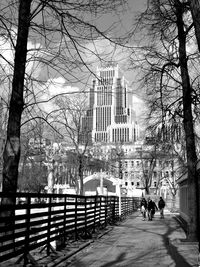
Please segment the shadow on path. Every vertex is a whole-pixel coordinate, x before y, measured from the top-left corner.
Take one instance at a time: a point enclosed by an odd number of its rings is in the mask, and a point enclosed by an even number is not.
[[[172,227],[165,222],[164,222],[168,228],[166,229],[168,229],[166,233],[162,235],[163,240],[165,244],[168,254],[171,256],[175,263],[177,267],[189,267],[193,266],[189,264],[182,255],[181,256],[177,248],[177,247],[170,243],[169,238],[170,234],[172,234],[176,228]]]
[[[178,247],[179,243],[176,244],[171,242],[172,237],[173,235],[173,241],[180,237],[179,232],[177,236],[177,232],[181,228],[173,217],[169,217],[164,220],[155,220],[151,222],[140,222],[140,216],[130,216],[128,220],[113,228],[117,231],[109,233],[105,239],[100,241],[104,247],[102,257],[100,261],[102,263],[101,267],[123,266],[124,267],[143,266],[147,266],[148,261],[150,265],[153,261],[160,266],[162,259],[163,255],[169,255],[165,258],[169,259],[169,265],[165,262],[163,266],[170,266],[172,265],[178,267],[185,267],[198,266],[197,263],[191,265],[188,262],[187,254],[191,256],[189,249],[187,253],[187,246],[183,249],[186,249],[183,253],[186,251],[186,255],[179,251],[183,247]],[[146,236],[149,236],[150,245],[149,246],[147,237],[146,244],[146,249],[140,245],[134,250],[132,256],[130,253],[130,245],[132,250],[134,247],[134,243],[128,242],[129,238],[134,238],[134,236],[137,236],[139,242],[143,242],[143,238]],[[116,249],[116,258],[109,261],[109,256],[106,263],[105,255],[108,255],[106,251],[113,247],[120,248],[120,255]],[[72,266],[77,267],[82,267],[95,266],[90,263],[87,265],[84,260],[79,258],[72,262]],[[162,251],[158,259],[159,253],[158,249],[161,249]],[[94,254],[94,263],[96,259]],[[155,261],[153,260],[157,257]]]
[[[166,248],[168,255],[170,255],[176,265],[174,266],[179,267],[190,267],[194,265],[190,265],[185,259],[179,252],[177,248],[177,247],[170,243],[170,235],[180,226],[177,226],[171,227],[167,221],[168,220],[163,220],[161,225],[159,226],[165,225],[167,230],[166,233],[161,234],[151,230],[152,229],[145,229],[142,227],[137,227],[133,225],[129,225],[129,224],[123,226],[130,228],[132,227],[132,228],[143,231],[148,233],[155,234],[161,237]],[[173,218],[169,219],[172,220],[176,220]]]
[[[116,259],[116,260],[109,262],[103,265],[100,266],[102,267],[107,267],[116,266],[113,264],[117,264],[123,261],[125,257],[126,253],[124,252],[120,254]]]

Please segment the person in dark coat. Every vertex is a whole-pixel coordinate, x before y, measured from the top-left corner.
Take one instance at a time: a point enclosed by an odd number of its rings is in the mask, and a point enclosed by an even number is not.
[[[142,215],[144,221],[146,218],[147,204],[147,202],[145,198],[142,198],[140,205],[140,208]]]
[[[165,202],[161,196],[160,199],[158,203],[158,207],[160,211],[160,218],[163,219],[164,219],[164,212]]]
[[[154,216],[155,212],[155,210],[158,210],[157,206],[154,201],[149,198],[147,204],[148,216],[148,220],[150,220],[151,221]]]

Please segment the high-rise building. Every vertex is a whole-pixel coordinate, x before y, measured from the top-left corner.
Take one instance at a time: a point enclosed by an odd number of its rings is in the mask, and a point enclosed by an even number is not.
[[[87,122],[88,127],[90,128],[92,133],[91,137],[93,143],[130,143],[137,141],[139,136],[139,127],[136,120],[136,116],[133,107],[132,95],[128,88],[128,83],[124,77],[118,65],[112,66],[97,68],[97,72],[92,87],[90,91],[89,104],[89,109],[86,115],[83,119],[84,125]]]

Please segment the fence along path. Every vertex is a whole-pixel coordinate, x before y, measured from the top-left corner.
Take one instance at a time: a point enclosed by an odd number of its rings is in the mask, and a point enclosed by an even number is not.
[[[121,216],[119,216],[119,198],[115,196],[84,196],[74,195],[52,194],[16,193],[16,205],[1,205],[0,208],[0,263],[13,257],[20,256],[18,261],[23,260],[25,266],[29,261],[34,262],[30,252],[38,248],[45,249],[48,256],[56,248],[51,245],[59,240],[62,244],[66,244],[66,240],[71,238],[75,240],[89,238],[101,227],[104,228],[108,224],[112,225],[117,221],[133,212],[139,206],[139,198],[135,198],[121,197]],[[13,211],[13,217],[7,216],[5,211]],[[0,198],[5,197],[9,197],[12,195],[0,193]],[[18,201],[23,198],[23,203]]]

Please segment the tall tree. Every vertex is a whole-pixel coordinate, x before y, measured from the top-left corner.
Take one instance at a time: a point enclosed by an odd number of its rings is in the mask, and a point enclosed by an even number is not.
[[[12,89],[9,107],[9,115],[7,127],[7,137],[4,152],[3,181],[3,191],[13,193],[17,191],[18,167],[20,156],[20,129],[22,117],[22,112],[29,107],[29,113],[33,105],[37,104],[37,98],[32,89],[37,87],[36,80],[32,79],[32,74],[28,67],[28,63],[33,63],[36,67],[41,66],[43,70],[37,77],[41,88],[48,74],[52,77],[63,77],[71,83],[78,81],[83,84],[85,83],[86,70],[91,70],[89,66],[93,57],[97,58],[101,58],[100,54],[96,53],[95,46],[95,42],[102,38],[106,38],[111,41],[111,29],[102,31],[96,25],[99,18],[100,14],[105,14],[121,6],[125,1],[120,0],[110,1],[90,1],[90,0],[71,2],[66,1],[20,0],[15,2],[11,0],[9,1],[3,1],[3,11],[0,17],[1,26],[4,38],[10,42],[15,52],[14,59],[14,65],[10,64],[13,69]],[[14,203],[16,199],[12,198],[3,198],[1,203]],[[28,49],[28,42],[37,44]],[[119,39],[114,39],[113,42],[119,42]],[[15,30],[17,27],[17,34]]]
[[[190,78],[188,68],[187,56],[186,47],[186,42],[187,33],[185,29],[185,25],[183,17],[185,11],[184,4],[177,0],[175,0],[175,9],[177,21],[178,36],[179,46],[179,59],[181,75],[182,82],[183,98],[183,119],[185,134],[187,158],[188,176],[188,197],[189,219],[190,217],[189,226],[189,230],[188,239],[194,240],[198,238],[199,226],[199,191],[198,178],[196,170],[197,157],[196,152],[195,140],[193,119],[192,108],[192,87],[190,82]]]
[[[20,132],[21,118],[24,106],[24,98],[23,100],[24,87],[25,69],[27,53],[27,47],[28,37],[30,22],[30,18],[31,0],[25,1],[20,1],[19,9],[18,22],[18,31],[15,52],[14,70],[12,86],[12,92],[10,102],[8,123],[7,130],[7,136],[6,143],[3,155],[4,164],[3,167],[3,186],[2,188],[3,192],[14,193],[16,192],[17,188],[18,166],[20,157]],[[15,203],[14,195],[10,198],[2,198],[2,203],[10,204]]]
[[[195,69],[198,60],[196,56],[197,54],[195,50],[191,51],[189,46],[193,45],[194,35],[192,31],[192,23],[190,19],[188,6],[185,1],[173,0],[165,0],[159,1],[149,1],[149,5],[147,9],[142,15],[139,22],[143,28],[145,24],[145,33],[150,42],[142,47],[140,55],[145,73],[144,79],[151,97],[151,115],[158,124],[156,116],[159,117],[159,121],[163,126],[163,130],[169,121],[176,121],[176,118],[181,117],[184,126],[187,161],[188,177],[188,188],[189,192],[188,196],[189,210],[189,224],[188,239],[192,240],[196,240],[198,235],[198,216],[199,218],[198,209],[198,178],[196,172],[196,164],[197,160],[195,139],[194,128],[193,105],[195,105],[194,88],[192,85],[198,78],[198,74]]]

